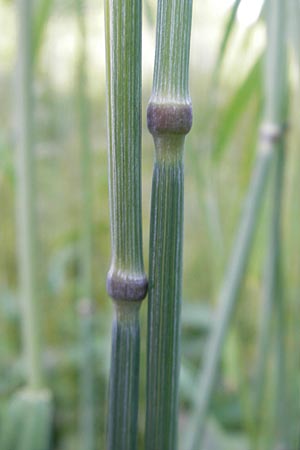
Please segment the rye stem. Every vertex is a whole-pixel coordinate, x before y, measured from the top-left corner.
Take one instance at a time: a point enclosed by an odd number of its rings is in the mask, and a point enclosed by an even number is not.
[[[147,396],[145,450],[177,450],[178,386],[180,355],[180,325],[182,270],[183,197],[183,156],[185,137],[192,125],[192,110],[188,87],[190,38],[191,26],[192,0],[176,0],[172,2],[158,0],[155,62],[153,88],[147,112],[148,126],[154,140],[156,155],[153,176],[151,214],[149,265],[148,341],[147,350]]]
[[[144,271],[142,251],[141,196],[141,0],[106,0],[105,6],[107,75],[108,135],[109,159],[109,176],[112,256],[111,264],[107,279],[107,291],[114,301],[115,313],[112,335],[112,350],[109,395],[108,434],[107,443],[108,450],[135,450],[137,437],[138,388],[139,368],[139,326],[138,313],[141,302],[147,291],[147,281]]]
[[[272,318],[276,317],[276,327],[277,359],[282,362],[284,358],[283,354],[284,340],[284,320],[281,314],[283,306],[282,301],[281,264],[281,229],[282,201],[284,166],[284,143],[283,140],[276,156],[274,176],[272,190],[272,206],[270,226],[268,238],[268,245],[264,278],[264,283],[263,300],[258,342],[258,353],[254,386],[255,386],[253,401],[254,406],[253,413],[253,417],[255,425],[256,437],[258,437],[262,421],[262,407],[265,388],[265,383],[266,367],[270,350]],[[278,377],[281,378],[282,367],[278,364]],[[282,392],[283,388],[278,382],[278,392]]]
[[[258,219],[269,171],[274,155],[278,153],[284,132],[285,124],[286,96],[286,69],[284,40],[285,36],[282,24],[285,5],[281,0],[269,0],[269,14],[267,22],[267,45],[265,67],[265,106],[264,115],[261,127],[257,158],[237,235],[221,289],[217,304],[216,319],[209,339],[204,367],[198,377],[195,401],[191,416],[191,421],[186,436],[186,449],[191,450],[199,450],[204,436],[205,422],[210,406],[225,340],[235,309],[240,290],[246,271],[255,230]]]

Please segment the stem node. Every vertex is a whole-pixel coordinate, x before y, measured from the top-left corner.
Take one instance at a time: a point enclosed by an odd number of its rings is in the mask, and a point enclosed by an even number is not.
[[[115,300],[128,301],[140,301],[144,299],[147,293],[148,284],[146,276],[141,274],[141,275],[132,276],[123,273],[121,274],[109,271],[107,278],[107,291],[110,297]]]
[[[168,104],[150,102],[148,106],[147,115],[147,122],[150,133],[154,136],[165,134],[179,134],[186,135],[190,131],[192,124],[192,108],[191,104],[166,103]]]

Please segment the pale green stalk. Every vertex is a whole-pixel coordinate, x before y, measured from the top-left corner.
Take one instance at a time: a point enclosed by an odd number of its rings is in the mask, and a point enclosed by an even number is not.
[[[145,450],[175,450],[177,446],[178,399],[178,386],[180,355],[180,326],[182,267],[183,197],[183,156],[185,137],[192,125],[192,110],[188,87],[190,38],[191,26],[192,0],[158,0],[156,48],[153,88],[148,108],[148,127],[154,139],[156,154],[153,176],[151,214],[149,270],[148,337],[147,360],[147,396]]]
[[[272,206],[266,263],[264,285],[263,299],[260,328],[258,343],[258,357],[256,367],[255,388],[253,400],[254,404],[253,415],[256,431],[256,437],[259,438],[259,432],[263,431],[262,427],[262,409],[265,386],[265,381],[266,367],[270,351],[272,319],[276,311],[277,320],[276,333],[278,368],[278,373],[277,377],[280,381],[277,382],[278,387],[276,395],[280,397],[279,404],[283,397],[284,384],[283,381],[284,377],[283,373],[285,364],[282,364],[284,357],[283,353],[285,328],[283,315],[281,313],[283,309],[282,300],[281,272],[280,268],[281,262],[281,232],[282,198],[284,166],[284,144],[282,140],[278,149],[276,157],[272,193]],[[283,408],[283,403],[279,409]]]
[[[141,194],[141,0],[105,0],[107,77],[108,135],[109,157],[109,178],[111,225],[112,260],[107,279],[107,291],[114,301],[115,313],[112,334],[112,347],[109,397],[107,450],[135,450],[137,437],[138,391],[139,367],[139,320],[138,315],[141,302],[147,291],[147,281],[144,271],[142,251]]]
[[[31,33],[33,20],[32,4],[31,0],[18,0],[18,20],[19,38],[17,75],[18,79],[17,100],[17,125],[18,133],[17,140],[18,144],[17,163],[17,205],[19,257],[20,290],[22,309],[22,317],[23,337],[27,377],[29,386],[33,388],[40,387],[42,383],[40,337],[38,286],[37,279],[38,271],[36,244],[37,237],[36,214],[36,179],[34,157],[33,122],[33,57]]]
[[[87,94],[87,86],[88,82],[86,70],[87,65],[86,44],[86,26],[84,18],[84,12],[81,0],[77,0],[77,16],[80,42],[79,43],[79,51],[77,67],[77,89],[79,137],[81,164],[80,163],[81,173],[82,215],[81,252],[82,256],[81,269],[81,295],[85,298],[91,299],[92,295],[92,201],[92,177],[91,154],[91,148],[89,134],[89,116]]]
[[[0,443],[1,450],[49,450],[52,427],[52,395],[43,385],[43,377],[41,351],[40,345],[41,335],[39,316],[39,305],[38,276],[39,266],[37,262],[37,237],[36,184],[33,129],[33,62],[32,31],[33,17],[31,0],[19,0],[17,12],[19,33],[18,38],[17,95],[17,174],[17,216],[18,222],[20,289],[22,312],[23,341],[24,349],[26,378],[27,386],[13,396],[1,422]]]
[[[266,365],[270,348],[271,319],[275,309],[277,320],[276,326],[277,358],[277,381],[276,388],[277,404],[275,422],[275,427],[281,439],[285,440],[287,435],[286,427],[285,388],[285,342],[285,327],[281,277],[281,232],[282,200],[285,154],[285,148],[284,129],[287,119],[288,91],[286,29],[286,7],[282,5],[277,10],[270,0],[266,10],[267,18],[267,41],[272,50],[270,48],[266,69],[276,68],[279,81],[277,87],[273,85],[273,89],[278,89],[278,104],[273,105],[275,117],[273,121],[282,127],[282,133],[277,140],[276,145],[275,173],[273,182],[275,186],[272,190],[272,210],[270,227],[268,251],[266,263],[263,309],[261,323],[258,350],[259,348],[254,397],[254,421],[258,429],[262,420],[261,413],[264,388]]]
[[[246,270],[264,192],[270,166],[274,155],[278,150],[280,141],[284,130],[286,91],[284,33],[282,22],[284,15],[284,3],[280,0],[269,0],[268,34],[265,73],[265,107],[264,116],[261,128],[257,159],[237,235],[217,304],[215,323],[209,339],[204,366],[197,378],[195,391],[196,393],[189,426],[187,430],[185,446],[186,450],[200,450],[204,436],[205,422],[210,406],[222,354],[223,347],[234,312],[242,283]]]
[[[96,450],[96,430],[95,407],[95,395],[96,391],[95,386],[95,354],[94,350],[93,319],[94,310],[92,301],[87,298],[83,298],[79,304],[79,318],[80,360],[79,398],[79,428],[80,448],[83,450]]]
[[[276,307],[275,311],[276,315],[276,368],[275,376],[276,378],[275,389],[275,415],[274,419],[275,439],[275,444],[276,448],[290,448],[291,442],[291,434],[290,436],[292,414],[288,405],[287,372],[287,347],[286,343],[287,333],[287,329],[285,317],[285,310],[283,284],[283,276],[279,259],[277,274],[277,282]]]
[[[88,83],[86,71],[87,64],[86,45],[86,28],[83,4],[81,0],[77,0],[77,17],[79,33],[79,50],[77,70],[77,88],[79,137],[81,161],[80,167],[81,169],[82,218],[81,229],[81,298],[79,306],[81,362],[79,398],[80,432],[81,446],[82,450],[95,450],[96,446],[95,425],[95,382],[94,378],[95,366],[95,356],[93,350],[93,318],[92,265],[92,182],[91,149],[89,135],[89,117],[87,97],[87,83]]]

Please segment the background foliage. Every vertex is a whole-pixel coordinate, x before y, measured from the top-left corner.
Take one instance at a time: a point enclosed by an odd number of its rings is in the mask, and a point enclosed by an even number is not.
[[[191,94],[194,112],[194,124],[186,143],[185,166],[186,171],[183,305],[183,332],[180,394],[181,398],[180,424],[183,428],[193,400],[195,375],[201,364],[202,353],[213,316],[214,302],[232,243],[251,171],[263,98],[261,72],[265,36],[262,18],[247,28],[236,21],[230,10],[219,6],[220,2],[207,0],[194,3],[191,60]],[[36,53],[34,86],[36,106],[35,119],[36,158],[38,180],[38,218],[40,299],[43,313],[44,362],[56,405],[55,430],[55,449],[79,449],[78,431],[79,407],[78,381],[80,374],[80,320],[78,304],[81,297],[80,274],[82,191],[80,172],[80,149],[78,92],[79,88],[77,72],[81,36],[76,15],[76,1],[35,0],[36,19],[33,36]],[[81,7],[87,30],[86,85],[90,144],[92,152],[93,220],[93,258],[92,263],[94,302],[93,326],[95,335],[92,343],[95,361],[96,391],[95,396],[98,448],[104,448],[107,382],[110,350],[110,328],[112,307],[105,290],[105,283],[110,251],[107,173],[103,4],[88,0]],[[15,212],[15,64],[16,60],[15,5],[9,0],[0,0],[0,24],[2,31],[0,38],[0,194],[1,216],[0,249],[0,404],[2,412],[11,395],[23,382],[16,254],[17,242]],[[247,440],[251,432],[250,408],[256,351],[256,336],[261,310],[263,262],[267,245],[267,219],[270,199],[267,195],[246,281],[226,347],[213,403],[208,448],[248,448]],[[292,13],[289,24],[291,46],[290,60],[291,111],[284,196],[283,233],[283,251],[285,290],[285,311],[288,328],[287,347],[289,404],[291,413],[291,432],[297,442],[299,430],[298,378],[299,368],[299,268],[300,170],[298,112],[298,70],[297,17]],[[144,5],[143,68],[143,112],[150,95],[154,54],[155,4],[149,0]],[[147,270],[151,173],[154,154],[150,137],[143,114],[143,214],[145,261]],[[268,381],[263,403],[262,443],[267,441],[272,433],[272,410],[274,398],[274,349],[270,348],[267,371]],[[140,431],[143,431],[145,404],[145,342],[146,304],[142,308],[142,338]]]

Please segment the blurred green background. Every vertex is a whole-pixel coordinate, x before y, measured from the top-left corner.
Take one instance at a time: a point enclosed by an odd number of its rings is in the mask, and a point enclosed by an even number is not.
[[[194,1],[190,88],[194,112],[194,124],[186,142],[185,163],[185,207],[182,364],[180,389],[181,401],[180,425],[183,429],[194,392],[194,378],[200,365],[205,341],[213,316],[214,303],[234,236],[251,172],[263,99],[260,56],[265,44],[264,24],[254,16],[251,25],[251,2],[242,10],[231,36],[217,84],[211,83],[228,14],[229,1]],[[80,344],[80,317],[78,305],[81,299],[81,237],[83,208],[81,174],[80,114],[78,69],[82,39],[78,22],[76,1],[35,0],[35,11],[39,12],[35,33],[38,50],[34,76],[35,112],[35,151],[36,155],[40,299],[42,310],[44,356],[47,378],[55,399],[55,450],[80,450],[79,428],[80,404],[79,382],[82,352]],[[95,391],[94,400],[98,448],[105,448],[106,401],[110,351],[110,330],[113,308],[105,289],[106,275],[110,261],[110,247],[106,137],[105,84],[105,56],[103,2],[88,0],[81,4],[81,16],[86,25],[85,58],[87,107],[86,114],[91,153],[93,255],[92,262],[93,304],[93,352],[95,364]],[[9,0],[0,0],[0,218],[0,404],[3,412],[11,395],[24,381],[18,288],[15,185],[16,103],[16,5]],[[247,437],[251,431],[249,409],[261,301],[269,203],[267,195],[246,280],[226,347],[212,410],[210,448],[248,448]],[[295,431],[297,435],[299,359],[299,272],[300,174],[299,133],[297,107],[299,103],[298,76],[295,52],[290,53],[291,116],[288,143],[283,221],[285,290],[284,295],[288,328],[288,383],[290,407],[295,409]],[[155,38],[155,1],[147,0],[144,4],[143,39],[143,187],[143,233],[146,270],[148,266],[149,210],[154,151],[151,137],[147,130],[145,113],[151,89]],[[268,365],[268,382],[263,405],[263,420],[266,439],[272,431],[271,422],[274,392],[272,348]],[[141,435],[144,427],[145,396],[146,299],[142,307],[141,375],[139,424]]]

